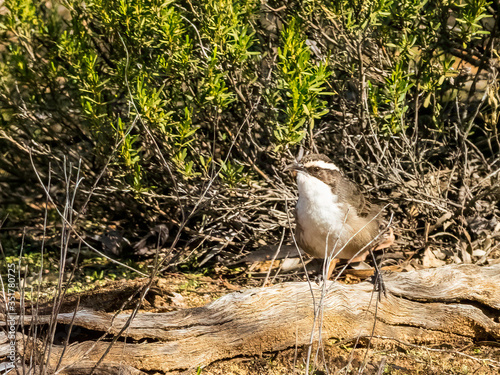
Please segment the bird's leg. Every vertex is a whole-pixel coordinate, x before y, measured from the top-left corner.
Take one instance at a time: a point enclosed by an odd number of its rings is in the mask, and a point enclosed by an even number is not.
[[[354,258],[351,258],[348,262],[348,264],[353,263],[364,262],[366,258],[369,253],[369,250],[367,250],[360,255]]]
[[[380,269],[379,268],[374,254],[371,248],[369,251],[373,260],[375,271],[374,270],[373,281],[374,286],[375,284],[375,288],[378,292],[379,294],[379,301],[381,298],[382,292],[386,297],[386,290],[385,286]]]
[[[335,268],[339,261],[339,259],[337,258],[335,258],[330,261],[330,263],[328,269],[326,280],[329,280],[331,275],[332,275],[333,271]]]
[[[390,247],[395,241],[395,237],[392,228],[389,228],[389,232],[382,243],[377,246],[373,249],[370,249],[369,251],[373,260],[375,270],[373,278],[375,286],[379,293],[379,301],[382,293],[386,296],[386,290],[385,285],[383,281],[382,275],[378,266],[375,256],[373,252],[375,250],[379,250]]]

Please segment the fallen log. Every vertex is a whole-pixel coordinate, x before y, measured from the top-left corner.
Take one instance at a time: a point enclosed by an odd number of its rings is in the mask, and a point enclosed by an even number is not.
[[[282,350],[291,347],[307,345],[321,338],[349,339],[354,337],[374,335],[416,344],[454,344],[468,340],[500,340],[500,264],[484,267],[469,265],[453,265],[404,273],[385,273],[384,277],[387,293],[379,302],[370,282],[346,285],[330,281],[323,285],[295,282],[231,293],[203,307],[187,309],[166,313],[138,313],[117,343],[110,346],[109,342],[86,341],[64,348],[53,344],[50,361],[54,369],[60,357],[64,353],[59,370],[64,374],[83,374],[89,371],[108,349],[103,364],[109,370],[125,366],[130,374],[134,368],[140,371],[170,371],[195,368],[222,359]],[[129,318],[129,314],[114,315],[81,309],[75,313],[58,314],[57,321],[63,324],[73,324],[90,330],[118,334]],[[37,316],[36,324],[48,324],[51,316]],[[24,324],[29,325],[33,317],[25,315]]]

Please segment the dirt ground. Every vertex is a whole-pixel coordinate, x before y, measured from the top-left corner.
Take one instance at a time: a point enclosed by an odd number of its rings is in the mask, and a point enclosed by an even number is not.
[[[340,345],[327,343],[323,352],[318,356],[322,359],[314,366],[310,366],[310,374],[413,374],[499,374],[500,349],[478,344],[464,349],[458,348],[459,352],[452,348],[405,347],[387,341],[378,343],[367,349],[366,345],[358,345],[358,349],[353,349],[354,342]],[[201,374],[214,375],[261,375],[304,374],[307,355],[305,348],[296,349],[290,349],[276,353],[267,353],[255,358],[240,358],[214,363],[204,368]],[[497,361],[496,367],[490,364],[488,358]]]

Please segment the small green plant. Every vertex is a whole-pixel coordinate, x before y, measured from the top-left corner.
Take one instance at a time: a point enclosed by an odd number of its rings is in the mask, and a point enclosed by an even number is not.
[[[405,114],[408,110],[407,97],[408,92],[414,84],[410,80],[410,75],[404,73],[403,63],[400,61],[396,63],[390,76],[386,78],[386,84],[384,87],[383,94],[377,99],[374,98],[376,93],[380,94],[380,91],[369,91],[373,94],[370,98],[371,103],[380,101],[388,107],[387,115],[383,116],[383,120],[379,130],[384,135],[390,135],[397,134],[405,130],[406,125],[404,120]]]
[[[320,99],[321,95],[329,95],[325,88],[326,82],[331,73],[328,69],[328,63],[324,61],[315,62],[312,58],[310,49],[306,44],[300,30],[300,24],[297,19],[292,18],[287,28],[283,30],[281,37],[282,43],[278,50],[279,65],[279,77],[278,88],[281,92],[282,112],[274,126],[274,134],[277,144],[277,149],[298,144],[310,130],[314,129],[315,122],[327,113],[326,101]]]
[[[232,162],[228,159],[226,162],[222,161],[220,163],[220,171],[219,175],[223,182],[227,184],[230,187],[235,187],[240,184],[247,180],[248,175],[245,171],[245,165],[237,165],[236,162]]]
[[[201,284],[200,280],[198,279],[203,275],[201,274],[190,274],[188,280],[184,283],[180,285],[179,284],[178,291],[180,292],[184,292],[195,291]]]
[[[460,30],[459,34],[464,42],[464,49],[470,41],[481,38],[484,35],[490,34],[480,23],[481,20],[487,17],[492,17],[487,13],[487,9],[491,2],[484,0],[472,0],[470,1],[458,2],[454,4],[458,10],[456,21]]]
[[[188,156],[188,149],[192,155],[195,151],[191,144],[196,140],[195,136],[198,128],[193,126],[192,121],[192,112],[186,107],[184,110],[184,117],[177,125],[173,131],[171,136],[173,141],[175,155],[173,159],[177,166],[178,173],[181,173],[184,178],[193,178],[202,174],[194,170],[195,160]]]
[[[100,281],[104,280],[104,270],[99,270],[101,271],[94,270],[90,278],[91,281]]]
[[[130,185],[138,192],[143,190],[142,183],[142,179],[140,161],[140,148],[136,144],[139,139],[139,134],[131,134],[131,129],[126,129],[120,117],[117,124],[114,128],[121,141],[120,156],[126,169],[133,173],[126,173],[126,177]]]

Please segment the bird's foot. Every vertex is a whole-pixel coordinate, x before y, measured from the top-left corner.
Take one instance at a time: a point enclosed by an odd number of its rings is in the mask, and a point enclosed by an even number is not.
[[[381,272],[379,268],[374,254],[372,250],[370,250],[370,253],[372,257],[375,271],[373,277],[372,276],[372,281],[378,294],[379,302],[381,299],[383,293],[385,298],[387,296],[386,292],[386,288],[383,279]]]
[[[378,293],[378,297],[379,301],[380,301],[382,297],[382,293],[386,298],[387,296],[387,292],[384,281],[382,275],[382,274],[378,268],[376,266],[374,274],[371,279],[371,281],[374,285],[375,289]]]

